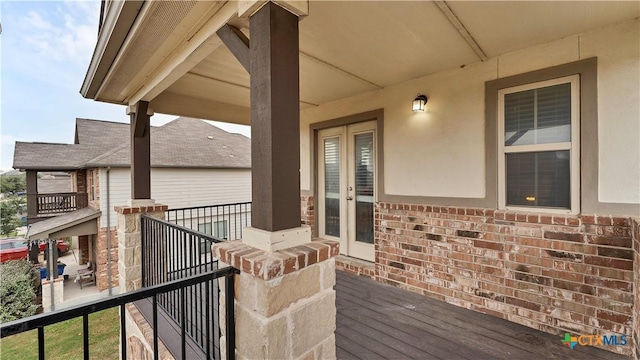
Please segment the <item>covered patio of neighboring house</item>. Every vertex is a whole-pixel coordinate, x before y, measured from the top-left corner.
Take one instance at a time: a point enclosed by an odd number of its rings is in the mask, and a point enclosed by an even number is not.
[[[56,239],[72,237],[80,237],[95,238],[98,233],[98,222],[101,212],[91,207],[84,208],[63,214],[29,225],[25,238],[31,243],[36,244],[35,249],[41,243],[49,244],[45,249],[46,275],[42,280],[42,304],[45,311],[50,311],[60,307],[62,303],[69,299],[69,292],[75,292],[75,286],[80,288],[84,285],[95,285],[95,261],[82,262],[80,256],[71,249],[73,258],[74,266],[67,269],[66,264],[60,261],[56,243]],[[85,292],[84,297],[91,295],[94,299],[93,292],[89,294]],[[73,297],[83,297],[81,293]]]
[[[336,294],[333,286],[336,266],[424,296],[552,334],[626,337],[625,345],[593,345],[627,356],[640,357],[640,237],[638,218],[640,214],[640,84],[636,81],[640,75],[640,4],[629,2],[349,2],[256,0],[202,2],[103,2],[99,40],[80,92],[87,98],[126,106],[131,132],[131,198],[117,205],[119,248],[128,258],[120,258],[119,284],[123,293],[141,289],[149,279],[166,282],[173,273],[162,271],[172,248],[161,246],[150,256],[142,242],[147,237],[162,242],[169,232],[141,231],[137,224],[170,228],[162,219],[167,205],[155,200],[150,184],[150,118],[155,112],[252,125],[252,220],[239,240],[213,244],[213,256],[239,270],[233,290],[223,285],[220,300],[231,295],[236,305],[221,318],[232,320],[236,336],[227,338],[229,327],[221,327],[220,355],[241,358],[332,358],[336,352]],[[129,350],[141,355],[155,347],[138,332],[129,336]],[[125,320],[139,328],[147,326],[130,306]],[[157,261],[160,273],[146,271],[144,261]],[[234,353],[224,354],[228,344]]]

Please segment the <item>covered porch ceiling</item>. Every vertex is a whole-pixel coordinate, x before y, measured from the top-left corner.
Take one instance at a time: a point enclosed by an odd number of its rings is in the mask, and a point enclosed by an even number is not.
[[[595,2],[591,1],[549,2],[502,1],[496,2],[422,1],[312,1],[308,5],[308,15],[300,21],[300,105],[302,109],[378,89],[415,78],[485,60],[498,55],[639,17],[640,2]],[[81,91],[85,97],[125,105],[134,104],[141,100],[150,101],[152,110],[162,113],[245,124],[250,124],[249,95],[249,74],[217,36],[215,32],[227,23],[239,29],[250,39],[247,17],[238,17],[238,1],[158,1],[136,2],[107,2],[97,47]]]

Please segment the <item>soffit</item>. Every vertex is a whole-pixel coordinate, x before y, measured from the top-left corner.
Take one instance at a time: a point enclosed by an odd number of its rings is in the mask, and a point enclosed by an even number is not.
[[[527,1],[465,2],[449,1],[449,6],[489,56],[495,56],[539,44],[548,42],[568,36],[635,18],[640,17],[640,2],[634,1],[545,1]]]
[[[478,61],[478,58],[432,2],[311,2],[310,15],[300,22],[300,90],[301,108],[309,107],[372,90],[448,68],[453,64],[460,65]],[[232,104],[245,107],[249,107],[249,75],[227,48],[222,45],[165,91],[169,93]],[[249,30],[245,28],[243,32],[250,38]]]
[[[479,61],[479,57],[471,48],[435,3],[430,1],[311,1],[309,15],[300,21],[300,91],[301,107],[313,106]],[[491,57],[640,16],[640,2],[466,2],[450,1],[445,3],[459,19],[487,55]],[[218,47],[152,101],[152,107],[159,112],[233,122],[249,123],[249,75],[224,45]],[[194,5],[161,2],[180,8],[192,6],[177,26],[180,30],[162,43],[162,49],[156,50],[150,60],[136,60],[134,54],[128,54],[127,66],[115,71],[122,82],[111,81],[108,86],[112,96],[121,101],[131,95],[130,90],[135,91],[163,56],[168,56],[178,43],[197,30],[196,23],[201,23],[214,11],[210,8],[194,11],[201,3]],[[236,18],[231,21],[237,26],[246,26],[241,30],[250,38],[246,20]],[[153,45],[145,44],[143,49],[153,49]],[[161,22],[154,22],[156,29]],[[127,83],[127,79],[138,79]],[[209,15],[196,16],[205,12]]]
[[[140,30],[135,32],[135,36],[128,37],[125,43],[123,52],[119,53],[114,62],[114,66],[109,72],[106,79],[108,86],[99,89],[99,99],[108,99],[122,102],[140,87],[147,74],[145,69],[155,69],[179,43],[186,41],[224,4],[223,2],[186,0],[183,1],[154,1],[146,2],[142,10],[145,16],[140,16],[142,21],[134,23],[133,27]]]
[[[479,60],[462,38],[432,1],[394,2],[341,2],[321,1],[310,3],[310,16],[300,22],[300,47],[301,51],[338,67],[349,73],[382,87]]]
[[[221,47],[168,88],[169,92],[205,99],[219,101],[240,106],[249,107],[249,93],[250,81],[249,74],[225,46]],[[301,54],[300,59],[300,78],[301,86],[300,90],[301,108],[315,106],[333,100],[374,89],[378,87],[348,75],[317,59],[307,55]]]

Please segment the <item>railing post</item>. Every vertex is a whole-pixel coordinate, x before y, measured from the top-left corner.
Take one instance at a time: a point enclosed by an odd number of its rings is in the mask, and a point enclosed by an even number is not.
[[[44,327],[39,327],[37,331],[38,335],[38,356],[39,360],[45,360],[45,344],[44,331]]]
[[[84,360],[89,360],[89,323],[88,314],[84,314],[83,317],[83,346]]]
[[[154,294],[152,300],[152,318],[153,318],[152,322],[153,332],[153,354],[154,360],[159,360],[159,354],[158,331],[158,315],[157,298],[157,294]]]
[[[230,275],[225,277],[225,303],[226,335],[226,356],[227,360],[231,360],[235,359],[235,350],[236,346],[235,335],[235,308],[234,279],[235,275]]]
[[[140,222],[141,240],[141,267],[142,287],[148,286],[147,281],[148,274],[147,272],[147,268],[149,265],[150,259],[146,256],[148,256],[146,249],[148,245],[147,237],[148,233],[148,228],[147,230],[148,223],[145,217],[141,216]]]
[[[120,359],[122,360],[126,360],[127,358],[127,352],[126,329],[126,312],[125,305],[120,305],[120,324],[121,330],[120,328],[121,351],[121,355]]]

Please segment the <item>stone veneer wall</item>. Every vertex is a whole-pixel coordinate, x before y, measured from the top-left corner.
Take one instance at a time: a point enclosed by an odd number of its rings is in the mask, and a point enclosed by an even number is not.
[[[634,258],[634,303],[633,336],[635,347],[634,356],[636,360],[640,360],[640,218],[635,219],[631,219],[632,235],[633,240]]]
[[[332,241],[321,240],[269,253],[246,245],[240,241],[229,241],[213,245],[212,250],[221,268],[231,265],[240,270],[240,274],[235,276],[235,311],[236,359],[335,359],[335,337],[334,333],[336,326],[335,289],[335,263],[333,258],[339,253],[339,243]],[[220,340],[221,357],[225,359],[226,345],[225,313],[220,311],[220,324],[222,336]],[[225,309],[225,285],[221,280],[220,295],[220,309]]]
[[[302,195],[301,198],[301,224],[310,226],[312,231],[312,236],[317,236],[316,232],[315,223],[315,215],[314,200],[314,196],[306,196]]]
[[[595,215],[563,216],[482,209],[383,203],[377,203],[375,212],[376,276],[377,280],[466,308],[489,314],[553,334],[568,332],[575,334],[603,334],[612,333],[632,335],[634,298],[633,288],[634,254],[632,247],[631,220],[627,218]],[[633,352],[633,345],[604,348],[630,356]]]
[[[108,289],[109,284],[108,279],[108,261],[107,238],[107,227],[99,227],[99,229],[96,241],[96,251],[97,255],[96,264],[96,284],[99,290],[102,291]],[[111,283],[112,287],[119,287],[118,264],[118,248],[117,227],[113,227],[111,227],[111,271],[112,281]]]

